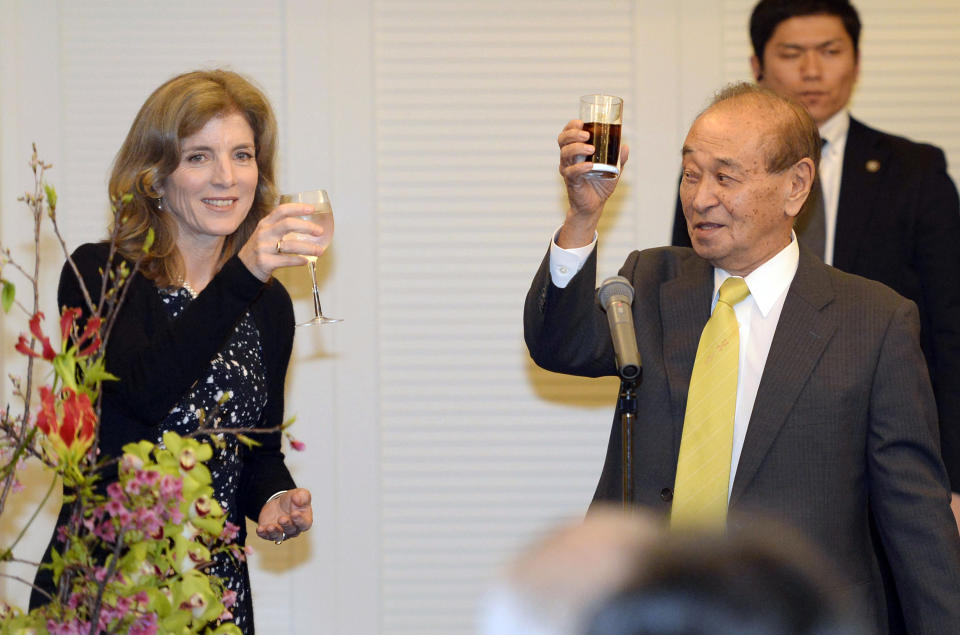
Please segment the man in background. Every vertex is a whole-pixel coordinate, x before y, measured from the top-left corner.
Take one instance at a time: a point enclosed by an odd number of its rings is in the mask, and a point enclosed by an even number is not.
[[[960,527],[960,289],[960,205],[956,188],[947,173],[944,154],[940,149],[875,130],[851,117],[847,108],[859,72],[861,24],[856,10],[847,0],[763,0],[756,5],[749,21],[753,53],[750,64],[757,83],[802,103],[814,119],[824,142],[819,169],[819,192],[816,185],[796,227],[800,241],[834,267],[884,283],[917,304],[921,319],[921,342],[937,401],[941,450],[951,483],[953,513]],[[672,238],[674,245],[691,246],[679,199]]]

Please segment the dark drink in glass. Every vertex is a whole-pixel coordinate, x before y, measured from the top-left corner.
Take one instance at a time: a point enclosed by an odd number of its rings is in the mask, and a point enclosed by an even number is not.
[[[584,123],[584,129],[591,135],[586,143],[594,145],[595,149],[593,155],[585,159],[596,164],[617,167],[619,157],[621,129],[622,124],[614,124],[593,122]],[[617,172],[595,169],[589,174],[604,178],[613,178],[617,177]]]
[[[616,178],[619,174],[619,158],[622,118],[623,100],[616,96],[600,94],[598,95],[587,95],[580,98],[580,118],[584,124],[584,130],[590,134],[588,141],[595,149],[592,156],[585,156],[583,160],[593,162],[593,167],[586,176],[601,178]]]

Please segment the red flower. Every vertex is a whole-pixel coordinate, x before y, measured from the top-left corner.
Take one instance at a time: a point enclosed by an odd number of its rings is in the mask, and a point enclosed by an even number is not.
[[[63,402],[64,408],[64,425],[61,429],[61,437],[69,448],[75,440],[87,446],[93,441],[96,421],[96,414],[88,395],[83,393],[79,394],[70,389],[65,389],[64,393],[67,395]]]
[[[56,355],[49,339],[42,332],[40,326],[40,322],[44,317],[43,312],[37,312],[30,320],[29,325],[31,333],[35,339],[41,343],[42,349],[42,354],[33,350],[25,334],[20,334],[15,348],[18,352],[31,357],[41,357],[49,361],[53,361]]]
[[[100,348],[101,342],[100,329],[103,319],[99,316],[94,316],[87,321],[83,331],[76,341],[78,347],[83,347],[77,354],[78,357],[85,357],[94,353]],[[64,308],[60,320],[60,327],[64,350],[66,350],[76,322],[82,315],[81,308]]]
[[[96,414],[88,395],[76,392],[69,388],[64,388],[58,397],[46,385],[40,389],[41,397],[41,409],[36,418],[36,425],[49,439],[56,453],[62,457],[78,461],[93,442],[96,423]]]
[[[64,308],[60,318],[61,340],[63,342],[67,342],[71,332],[74,322],[81,314],[81,310],[78,308]]]
[[[77,354],[81,357],[89,356],[97,352],[101,345],[101,340],[100,329],[103,319],[99,316],[94,316],[89,319],[78,342],[78,346],[86,342],[86,346]]]
[[[36,424],[46,436],[51,436],[58,427],[54,395],[47,385],[40,388],[41,398],[41,412],[37,415]]]

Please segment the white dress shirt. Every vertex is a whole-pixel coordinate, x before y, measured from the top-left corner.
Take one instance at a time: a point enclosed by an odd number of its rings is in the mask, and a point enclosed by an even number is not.
[[[824,261],[832,266],[837,215],[842,174],[844,151],[850,124],[850,116],[848,110],[841,110],[825,122],[819,129],[820,135],[826,142],[822,150],[819,171],[820,180],[823,193],[825,220],[825,238]]]
[[[799,249],[794,234],[789,245],[744,278],[751,294],[733,308],[739,325],[740,345],[737,393],[732,457],[728,493],[729,498],[758,389],[770,348],[789,287],[796,273],[799,260]],[[572,250],[561,249],[556,243],[556,232],[550,248],[550,265],[551,278],[555,286],[563,288],[580,269],[596,245],[597,237],[590,245]],[[731,275],[724,270],[715,268],[713,297],[711,313],[718,299],[719,287]]]

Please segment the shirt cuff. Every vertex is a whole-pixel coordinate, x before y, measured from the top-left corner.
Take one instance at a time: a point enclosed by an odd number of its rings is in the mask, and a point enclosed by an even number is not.
[[[569,282],[581,269],[595,248],[598,240],[598,235],[596,231],[591,243],[582,247],[567,249],[559,247],[556,242],[559,229],[553,235],[551,242],[549,267],[552,281],[557,288],[565,288]]]

